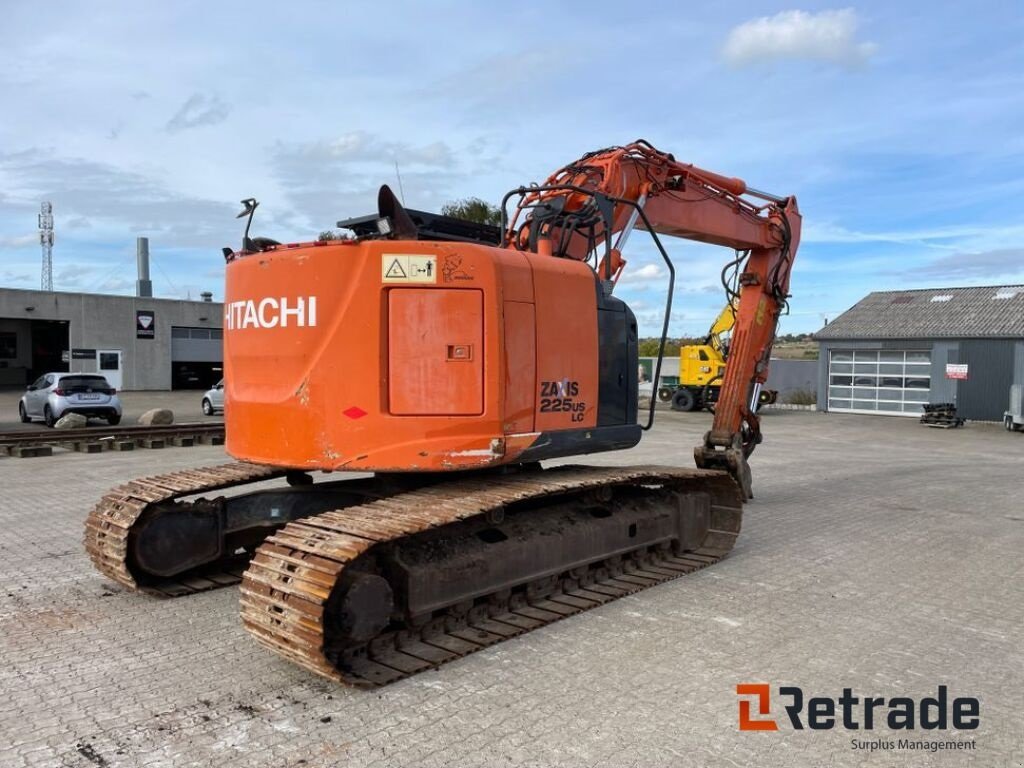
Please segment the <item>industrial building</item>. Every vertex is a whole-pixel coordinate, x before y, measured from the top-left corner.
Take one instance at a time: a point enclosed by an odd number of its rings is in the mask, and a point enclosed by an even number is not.
[[[0,288],[0,388],[23,388],[48,371],[101,372],[115,388],[133,390],[205,389],[221,378],[223,355],[223,305],[212,301],[212,293],[202,292],[200,301],[153,298],[149,269],[149,239],[138,238],[136,296],[128,296]]]
[[[923,403],[955,402],[959,415],[972,420],[1001,421],[1008,402],[1010,385],[1024,382],[1024,285],[873,292],[814,335],[820,349],[818,397],[819,409],[835,412],[921,416]]]
[[[47,371],[101,372],[115,388],[131,390],[163,390],[183,388],[207,388],[222,376],[222,304],[209,301],[191,301],[146,297],[9,289],[0,289],[0,388],[22,388]]]

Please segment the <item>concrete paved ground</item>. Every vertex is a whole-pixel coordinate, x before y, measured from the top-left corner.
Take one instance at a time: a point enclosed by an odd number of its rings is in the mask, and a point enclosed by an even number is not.
[[[81,548],[81,523],[90,504],[113,484],[135,476],[222,461],[221,449],[208,447],[113,454],[60,454],[48,459],[0,458],[0,580],[0,766],[38,766],[537,766],[1018,765],[1024,760],[1024,508],[1021,503],[1024,436],[985,425],[947,431],[924,428],[913,420],[780,412],[765,417],[766,441],[753,460],[757,499],[747,507],[743,533],[731,557],[709,569],[561,622],[380,690],[364,691],[336,687],[274,657],[252,642],[238,624],[236,587],[171,601],[122,592],[93,571]],[[935,753],[853,750],[850,739],[897,739],[899,731],[795,731],[783,722],[778,732],[738,732],[736,685],[751,682],[801,686],[807,695],[840,695],[846,686],[861,696],[927,696],[943,683],[953,696],[977,696],[981,702],[981,728],[962,732],[914,731],[912,738],[975,740],[976,750]],[[685,465],[709,418],[706,414],[668,414],[638,450],[588,459],[596,463],[674,462]]]

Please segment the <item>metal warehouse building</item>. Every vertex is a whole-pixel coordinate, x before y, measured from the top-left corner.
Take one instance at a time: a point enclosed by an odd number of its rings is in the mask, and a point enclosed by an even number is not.
[[[834,412],[920,416],[922,403],[955,402],[960,416],[976,420],[1002,420],[1008,402],[1011,383],[1024,383],[1024,286],[996,286],[881,292],[871,293],[815,335],[820,347],[818,396],[819,408]]]
[[[0,387],[21,388],[48,371],[102,372],[115,388],[133,390],[165,390],[175,388],[207,388],[222,376],[222,304],[209,301],[188,301],[136,296],[123,296],[8,289],[0,289]]]

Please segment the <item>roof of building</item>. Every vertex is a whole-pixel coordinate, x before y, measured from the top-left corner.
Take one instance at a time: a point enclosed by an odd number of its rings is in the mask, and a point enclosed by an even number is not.
[[[85,297],[105,300],[143,302],[173,302],[193,304],[221,304],[221,302],[206,301],[200,293],[200,299],[155,296],[149,297],[143,297],[132,294],[117,294],[61,290],[45,291],[37,289],[27,289],[6,287],[0,286],[0,299],[25,300],[34,298],[41,299],[47,298],[59,300],[63,297],[71,297],[78,299]]]
[[[1024,338],[1024,285],[1012,285],[873,292],[815,334],[817,340],[842,339],[992,338]]]

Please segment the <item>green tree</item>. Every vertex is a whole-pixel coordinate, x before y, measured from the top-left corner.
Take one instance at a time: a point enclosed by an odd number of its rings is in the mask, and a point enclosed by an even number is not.
[[[639,340],[638,347],[639,356],[644,357],[657,357],[660,345],[660,338],[645,338]],[[666,339],[664,355],[668,357],[678,356],[680,351],[680,340]]]
[[[500,226],[501,220],[501,212],[499,208],[481,199],[473,197],[448,202],[442,206],[441,211],[443,215],[455,217],[483,224],[495,226]]]

